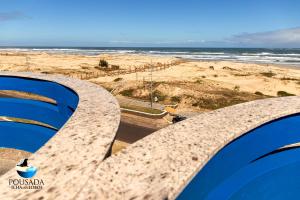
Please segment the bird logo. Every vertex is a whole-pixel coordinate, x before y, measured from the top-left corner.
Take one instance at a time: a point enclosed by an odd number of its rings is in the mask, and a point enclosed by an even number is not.
[[[26,158],[27,159],[22,159],[16,166],[16,170],[19,175],[24,178],[33,178],[31,177],[35,176],[36,172],[37,172],[37,168],[33,166],[29,165],[28,164],[28,159]]]

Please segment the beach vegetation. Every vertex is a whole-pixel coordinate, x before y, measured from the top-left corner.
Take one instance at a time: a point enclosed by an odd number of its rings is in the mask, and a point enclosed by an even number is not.
[[[249,73],[235,73],[232,75],[237,76],[251,76],[253,74]]]
[[[51,72],[45,71],[41,71],[42,74],[53,74]]]
[[[234,91],[238,92],[239,90],[240,92],[240,86],[236,85],[234,88]]]
[[[262,75],[266,77],[269,77],[270,78],[276,75],[276,74],[271,71],[267,72],[265,72],[259,73]]]
[[[225,70],[238,71],[236,69],[226,66],[224,66],[223,69]]]
[[[261,96],[265,95],[262,93],[263,92],[258,91],[257,90],[254,94]]]
[[[103,59],[102,58],[99,62],[99,66],[103,68],[108,68],[109,65],[107,61]]]
[[[172,96],[171,99],[172,102],[176,103],[180,103],[181,101],[181,97],[179,96]]]
[[[82,69],[87,70],[89,69],[89,66],[81,66]]]
[[[214,74],[213,77],[218,77],[218,75],[216,74]]]
[[[203,82],[203,81],[199,79],[195,81],[195,83],[202,84]]]
[[[234,98],[228,99],[230,98],[219,97],[221,98],[212,99],[214,98],[208,99],[202,98],[198,99],[198,101],[193,103],[192,106],[195,107],[199,107],[204,109],[213,110],[214,110],[241,103],[245,102],[247,101],[239,98]]]
[[[277,96],[281,97],[290,96],[295,96],[295,94],[289,93],[285,91],[278,91],[277,94]]]
[[[152,86],[156,88],[157,87],[164,82],[154,81],[153,83],[152,81]],[[148,83],[151,84],[151,82]]]
[[[214,70],[214,66],[209,66],[209,69]]]
[[[160,91],[159,90],[155,90],[153,93],[153,97],[157,97],[158,99],[158,101],[164,101],[166,99],[167,95],[164,94]]]
[[[300,79],[288,77],[283,77],[279,79],[281,80],[294,81],[300,81]]]
[[[111,65],[111,69],[114,70],[119,70],[120,68],[120,66],[118,65]]]
[[[124,80],[122,79],[124,78],[119,78],[121,77],[117,78],[112,81],[117,82]]]
[[[194,99],[194,96],[189,94],[184,94],[184,96],[185,98]]]
[[[133,95],[134,89],[127,89],[120,92],[120,94],[124,96],[132,97]]]
[[[109,92],[110,92],[114,89],[111,87],[109,87],[101,85],[101,87],[103,87],[105,89]]]

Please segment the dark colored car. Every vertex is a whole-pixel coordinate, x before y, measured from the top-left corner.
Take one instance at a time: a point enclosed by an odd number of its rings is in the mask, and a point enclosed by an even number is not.
[[[173,124],[184,120],[188,118],[187,117],[181,116],[175,116],[174,118],[173,116],[172,122]]]

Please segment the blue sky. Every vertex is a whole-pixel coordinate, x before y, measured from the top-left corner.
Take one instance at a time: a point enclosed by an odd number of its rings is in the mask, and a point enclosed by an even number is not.
[[[154,46],[217,47],[300,47],[300,1],[293,0],[165,0],[0,0],[0,46],[88,46]]]

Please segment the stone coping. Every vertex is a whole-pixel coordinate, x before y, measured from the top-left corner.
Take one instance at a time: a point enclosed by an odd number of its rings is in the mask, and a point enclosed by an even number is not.
[[[189,182],[214,155],[225,145],[231,141],[258,126],[275,119],[300,112],[300,97],[287,97],[253,101],[201,114],[158,131],[131,145],[117,154],[105,160],[90,177],[89,181],[75,199],[132,199],[136,200],[141,199],[175,199]]]
[[[64,126],[39,150],[29,158],[29,163],[39,169],[34,179],[42,179],[45,184],[42,190],[14,190],[9,187],[9,179],[20,179],[15,169],[12,169],[4,175],[0,177],[0,199],[72,199],[76,197],[87,183],[99,165],[104,159],[109,151],[116,134],[120,120],[120,109],[118,103],[112,95],[104,89],[94,84],[88,82],[65,77],[58,75],[50,75],[30,73],[8,72],[0,72],[0,75],[14,76],[41,79],[56,82],[70,88],[76,92],[79,97],[78,107]]]
[[[43,179],[45,183],[43,190],[12,190],[7,183],[9,178],[19,178],[14,169],[0,177],[0,199],[60,199],[64,200],[71,199],[110,199],[156,199],[175,199],[189,182],[218,150],[231,141],[258,126],[275,119],[300,112],[300,97],[294,97],[276,98],[254,101],[201,114],[158,131],[131,145],[115,155],[103,160],[115,135],[120,118],[120,111],[117,103],[109,93],[90,83],[58,76],[35,75],[30,73],[10,73],[6,75],[14,75],[45,79],[57,82],[67,86],[77,92],[80,98],[78,108],[63,128],[43,147],[36,153],[30,157],[30,163],[38,168],[38,173],[34,178]]]

